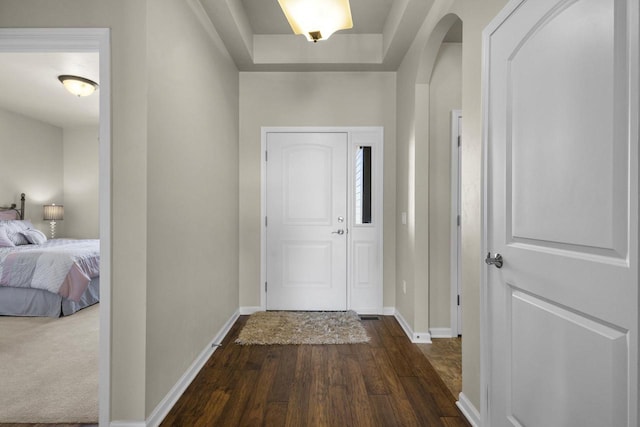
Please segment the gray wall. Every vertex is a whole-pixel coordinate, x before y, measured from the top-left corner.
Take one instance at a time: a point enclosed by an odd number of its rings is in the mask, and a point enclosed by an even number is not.
[[[98,27],[111,29],[111,243],[112,249],[111,282],[111,419],[142,421],[166,394],[238,306],[237,283],[237,176],[238,73],[225,52],[219,51],[215,31],[205,31],[189,6],[196,2],[130,0],[59,0],[54,3],[40,0],[3,0],[0,4],[0,27]],[[170,256],[169,242],[186,249],[184,254]],[[179,77],[181,73],[200,78],[196,83]],[[201,238],[193,239],[196,227]]]
[[[429,328],[451,328],[450,310],[451,304],[451,206],[451,111],[462,107],[462,87],[461,83],[462,61],[462,47],[460,43],[443,43],[438,53],[429,85],[430,92],[429,125],[429,272],[429,295],[430,309]]]
[[[52,203],[64,204],[63,173],[63,132],[61,128],[9,111],[0,109],[0,205],[5,206],[13,203],[20,204],[20,193],[26,193],[25,219],[29,220],[49,237],[50,235],[49,222],[43,221],[43,205]],[[56,237],[64,236],[64,221],[58,221],[56,227]]]
[[[3,0],[0,4],[0,27],[111,27],[112,82],[112,325],[111,350],[112,420],[142,420],[201,349],[205,332],[196,323],[209,323],[209,337],[214,335],[227,312],[202,314],[199,303],[186,312],[170,308],[177,297],[193,302],[200,291],[202,301],[214,293],[204,285],[177,289],[170,283],[176,277],[162,278],[155,269],[169,259],[178,271],[195,265],[182,256],[171,260],[167,248],[150,246],[178,236],[166,230],[170,218],[182,215],[175,202],[214,212],[197,222],[207,231],[226,232],[216,227],[227,226],[230,234],[239,227],[239,239],[224,233],[219,242],[190,242],[204,254],[200,261],[210,262],[218,255],[232,266],[240,264],[240,305],[258,305],[259,249],[259,157],[260,126],[326,126],[381,125],[385,127],[385,195],[396,194],[396,200],[385,199],[385,233],[385,305],[395,305],[414,330],[422,331],[429,326],[428,232],[423,231],[428,217],[427,190],[416,187],[416,175],[422,180],[425,171],[416,169],[416,158],[428,160],[428,145],[418,144],[430,132],[419,119],[429,112],[424,92],[427,81],[417,80],[425,60],[435,58],[436,52],[424,50],[442,18],[454,11],[464,22],[462,65],[462,106],[465,116],[463,131],[463,302],[465,334],[463,345],[463,391],[476,407],[480,408],[480,334],[479,323],[481,167],[481,31],[507,0],[437,0],[397,73],[370,74],[328,73],[240,73],[240,88],[231,64],[214,42],[197,52],[207,58],[196,59],[187,42],[202,46],[205,37],[188,14],[184,2],[133,0],[56,0]],[[188,99],[178,86],[192,84],[186,79],[176,82],[170,70],[158,66],[160,49],[176,70],[205,74],[204,93]],[[218,265],[212,284],[222,302],[232,301],[237,288],[234,272]],[[194,132],[185,127],[190,117],[181,116],[181,110],[197,114],[192,106],[203,102],[205,96],[213,105],[205,109]],[[219,158],[192,164],[192,154],[205,152],[204,139],[214,146],[221,143]],[[232,189],[227,192],[218,182],[190,182],[188,168],[202,170],[206,177],[227,180]],[[170,159],[162,150],[174,153],[167,137],[171,136],[175,145],[197,140],[193,147]],[[186,348],[168,350],[166,355],[158,354],[175,338]],[[204,277],[211,270],[198,265],[188,278]],[[407,226],[398,225],[395,216],[405,210],[410,215]],[[161,175],[171,168],[183,174],[174,182]],[[161,97],[158,88],[165,84],[174,86],[166,90],[178,98]],[[395,279],[408,279],[407,294],[401,293]],[[238,142],[237,123],[241,126],[239,154],[234,154],[230,145]],[[180,337],[180,332],[193,327],[194,337]],[[179,62],[185,59],[194,60],[195,70]],[[196,199],[213,197],[214,203],[191,200],[185,193]],[[205,121],[214,121],[221,129],[205,126]],[[271,109],[272,100],[284,107]],[[183,236],[194,232],[188,225]],[[238,89],[241,100],[237,117]],[[239,262],[232,252],[238,247]],[[170,124],[158,123],[167,117]],[[216,172],[204,170],[220,166]]]
[[[98,125],[93,126],[65,129],[63,130],[64,150],[64,202],[65,207],[64,222],[64,237],[90,239],[99,239],[99,190],[98,186],[99,156]]]
[[[384,305],[393,307],[395,303],[395,159],[395,73],[351,72],[241,72],[240,77],[240,272],[240,307],[254,307],[260,305],[260,214],[261,126],[384,126]]]
[[[0,109],[0,204],[4,206],[13,203],[19,204],[19,196],[23,191],[26,195],[26,218],[49,237],[50,233],[49,222],[42,219],[43,204],[55,203],[65,205],[64,220],[56,222],[56,237],[79,238],[99,238],[98,207],[98,153],[97,126],[71,129],[65,129],[16,113]]]
[[[145,414],[146,274],[146,188],[147,184],[146,173],[146,83],[147,79],[146,58],[146,0],[111,1],[88,0],[61,0],[54,3],[40,0],[3,0],[0,4],[0,27],[48,28],[65,27],[95,27],[111,29],[111,49],[112,151],[111,240],[112,244],[111,365],[111,418],[117,420],[144,420]]]
[[[148,131],[147,168],[148,178],[147,260],[148,272],[147,281],[146,414],[150,413],[165,396],[238,307],[238,72],[224,51],[217,50],[188,5],[172,0],[155,0],[148,5]]]
[[[482,165],[481,84],[482,30],[506,3],[506,0],[440,0],[435,2],[398,70],[397,82],[398,92],[398,169],[416,170],[416,174],[398,175],[398,211],[408,209],[410,222],[407,227],[398,226],[397,241],[397,279],[408,278],[407,294],[396,291],[396,307],[414,330],[423,331],[429,327],[429,263],[423,261],[429,259],[429,231],[424,229],[423,222],[429,220],[429,204],[427,192],[421,190],[416,184],[430,180],[415,166],[429,160],[429,126],[419,119],[429,112],[429,84],[435,60],[443,38],[453,21],[459,17],[463,22],[462,65],[462,108],[464,116],[462,135],[462,229],[463,335],[463,393],[476,408],[480,409],[480,309],[481,169]]]

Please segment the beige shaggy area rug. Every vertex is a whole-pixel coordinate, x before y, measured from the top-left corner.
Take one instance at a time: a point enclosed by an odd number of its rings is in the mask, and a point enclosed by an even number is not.
[[[99,305],[95,305],[69,316],[60,318],[0,317],[0,423],[98,423],[98,403]]]
[[[293,312],[270,311],[266,312],[258,312],[250,316],[235,342],[242,345],[303,344],[343,344],[364,343],[369,341],[369,337],[360,322],[358,315],[354,311],[342,312]]]

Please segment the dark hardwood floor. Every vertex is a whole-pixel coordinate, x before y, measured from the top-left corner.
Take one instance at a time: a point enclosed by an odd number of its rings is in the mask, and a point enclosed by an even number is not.
[[[0,423],[0,427],[97,427],[97,424],[57,424],[35,423],[37,424],[29,423]]]
[[[234,325],[218,350],[213,355],[162,423],[161,427],[178,426],[342,426],[433,426],[456,427],[469,425],[455,405],[455,399],[417,345],[412,345],[395,319],[389,316],[379,316],[379,320],[364,320],[363,324],[372,340],[369,344],[300,346],[238,346],[234,341],[248,317],[243,315]],[[89,427],[77,424],[0,424],[1,427]]]
[[[380,316],[380,320],[364,320],[363,324],[372,339],[368,344],[339,345],[267,346],[240,346],[233,343],[248,317],[242,316],[233,327],[220,348],[213,355],[160,426],[426,426],[469,426],[455,405],[455,400],[434,369],[419,349],[410,342],[395,319],[389,316]]]
[[[462,389],[462,337],[454,338],[432,338],[432,344],[417,344],[417,346],[426,357],[455,398],[457,399]]]

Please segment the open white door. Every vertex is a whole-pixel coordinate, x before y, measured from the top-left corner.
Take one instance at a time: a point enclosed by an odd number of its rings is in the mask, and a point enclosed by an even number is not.
[[[483,290],[483,333],[487,344],[483,352],[483,425],[494,427],[511,426],[633,426],[638,423],[638,0],[513,0],[485,31],[485,245],[485,255],[490,251]]]
[[[267,310],[347,310],[347,133],[280,133],[272,132],[267,134],[267,212],[266,243]]]

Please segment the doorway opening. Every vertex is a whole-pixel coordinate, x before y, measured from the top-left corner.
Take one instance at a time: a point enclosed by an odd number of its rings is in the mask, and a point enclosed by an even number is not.
[[[416,115],[425,118],[424,123],[416,122],[416,140],[423,141],[426,148],[421,150],[417,162],[429,162],[428,176],[421,177],[422,182],[429,187],[416,192],[416,197],[427,197],[427,209],[424,216],[417,217],[416,221],[428,221],[428,229],[421,237],[428,239],[428,251],[419,259],[428,259],[427,280],[428,286],[428,323],[431,343],[418,346],[434,367],[454,396],[459,396],[462,390],[462,340],[457,329],[461,323],[462,295],[458,301],[460,230],[458,225],[460,201],[460,152],[458,146],[458,137],[460,133],[460,124],[458,118],[462,105],[462,45],[463,21],[454,14],[447,14],[437,24],[423,51],[416,82],[416,110]]]
[[[111,249],[110,234],[110,196],[111,192],[110,181],[111,126],[110,117],[111,108],[110,97],[110,30],[106,28],[49,28],[45,29],[29,28],[16,28],[10,29],[2,28],[0,32],[0,53],[22,53],[89,52],[97,53],[99,57],[99,77],[100,89],[99,94],[98,157],[98,190],[100,250],[100,272],[99,353],[99,397],[99,425],[108,425],[110,416],[110,288]]]
[[[462,99],[462,21],[454,16],[449,16],[443,24],[441,39],[436,41],[429,51],[433,56],[432,64],[424,69],[427,101],[422,102],[428,106],[424,113],[428,119],[428,129],[423,133],[428,149],[428,189],[428,245],[429,329],[432,338],[450,338],[459,336],[458,324],[462,322],[460,315],[462,298],[458,289],[459,278],[460,216],[460,148],[460,122]]]

